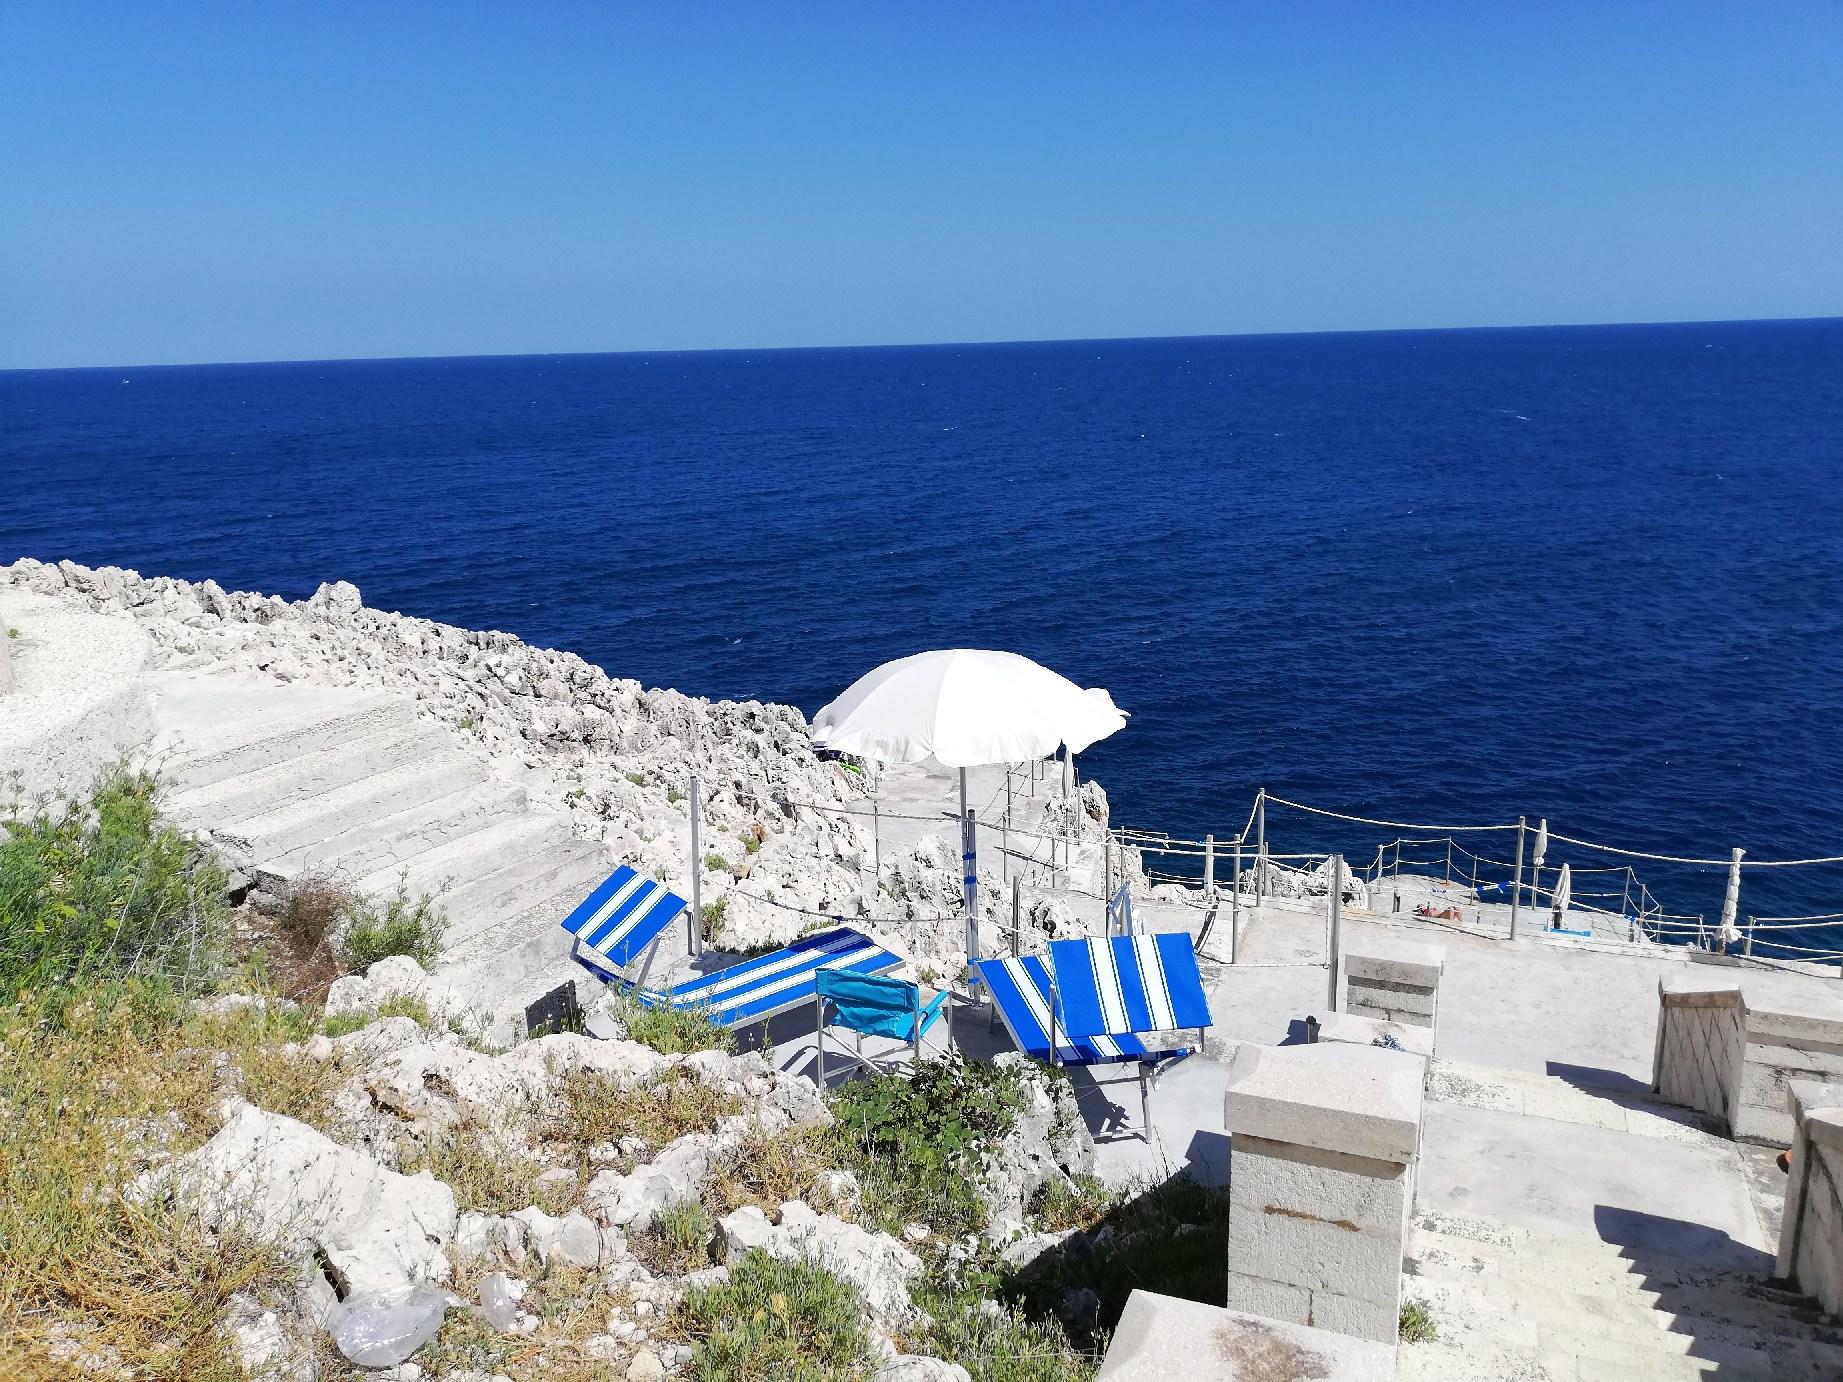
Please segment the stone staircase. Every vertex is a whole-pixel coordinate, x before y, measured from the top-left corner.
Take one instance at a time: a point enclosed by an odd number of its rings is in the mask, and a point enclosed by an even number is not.
[[[413,704],[394,695],[254,683],[168,672],[155,678],[156,745],[167,784],[166,811],[182,824],[214,838],[268,892],[307,875],[325,875],[368,895],[434,894],[448,920],[437,970],[475,1003],[497,1005],[526,1001],[572,975],[558,922],[605,876],[611,864],[604,844],[574,837],[567,818],[531,807],[523,788],[495,780],[484,757],[458,735],[418,717]]]
[[[1715,1377],[1743,1382],[1799,1382],[1843,1377],[1843,1331],[1828,1323],[1811,1300],[1731,1265],[1636,1252],[1589,1236],[1561,1237],[1471,1216],[1422,1212],[1410,1228],[1403,1297],[1427,1301],[1440,1336],[1433,1342],[1402,1345],[1397,1358],[1401,1382],[1644,1382]]]

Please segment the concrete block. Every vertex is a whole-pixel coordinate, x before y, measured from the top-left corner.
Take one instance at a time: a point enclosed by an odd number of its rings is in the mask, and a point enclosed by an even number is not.
[[[1226,1305],[1230,1309],[1266,1318],[1304,1325],[1310,1322],[1312,1293],[1308,1288],[1250,1275],[1230,1269],[1227,1275]]]
[[[1397,1301],[1411,1180],[1405,1167],[1266,1143],[1251,1148],[1238,1141],[1231,1180],[1229,1261],[1233,1270],[1310,1289],[1392,1304]]]
[[[1350,976],[1346,986],[1346,1004],[1349,1009],[1355,1011],[1365,1006],[1396,1012],[1423,1014],[1430,1017],[1435,1013],[1437,1000],[1432,990]]]
[[[1443,950],[1438,947],[1401,944],[1391,946],[1381,952],[1371,950],[1347,951],[1345,957],[1345,970],[1347,977],[1357,977],[1385,983],[1409,985],[1425,989],[1437,989],[1443,970]]]
[[[1237,1051],[1231,1069],[1227,1098],[1227,1122],[1232,1137],[1240,1134],[1403,1164],[1415,1156],[1423,1112],[1423,1082],[1414,1068],[1388,1051],[1335,1042],[1283,1048],[1244,1045]]]
[[[1097,1382],[1304,1382],[1391,1382],[1395,1374],[1395,1345],[1391,1342],[1374,1341],[1297,1324],[1135,1290],[1130,1296],[1097,1376]]]
[[[1346,1297],[1330,1292],[1313,1292],[1311,1324],[1317,1328],[1383,1343],[1395,1341],[1399,1334],[1400,1305],[1397,1299],[1381,1302]]]

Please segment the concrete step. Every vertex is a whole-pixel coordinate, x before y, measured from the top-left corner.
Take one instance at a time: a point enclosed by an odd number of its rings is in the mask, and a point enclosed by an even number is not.
[[[265,716],[257,712],[259,702],[244,706],[228,697],[213,697],[207,692],[201,709],[206,721],[165,737],[172,753],[167,775],[177,790],[196,790],[280,763],[334,743],[353,740],[393,726],[412,733],[418,723],[414,709],[399,699],[381,694],[357,693],[306,709]]]
[[[500,923],[522,916],[530,907],[560,891],[573,892],[578,903],[609,874],[606,847],[597,842],[564,837],[457,890],[447,898],[451,944],[459,945]],[[561,921],[568,909],[551,919],[553,925]]]
[[[352,738],[327,742],[267,766],[174,794],[170,806],[181,816],[208,822],[215,830],[230,827],[255,816],[273,813],[344,785],[441,754],[456,753],[451,736],[435,728],[405,728],[402,724],[391,723]]]
[[[368,894],[393,893],[401,881],[413,895],[423,893],[438,895],[445,910],[451,894],[513,861],[539,854],[570,836],[561,817],[529,811],[522,815],[494,820],[418,854],[403,865],[386,865],[360,877],[353,884],[360,891]]]
[[[1843,1331],[1825,1324],[1822,1314],[1809,1299],[1747,1275],[1692,1263],[1639,1263],[1586,1249],[1569,1255],[1525,1253],[1416,1228],[1409,1238],[1407,1269],[1418,1276],[1448,1280],[1501,1280],[1515,1287],[1525,1283],[1595,1294],[1609,1293],[1647,1309],[1688,1321],[1723,1321],[1771,1332],[1803,1333],[1829,1344],[1843,1344]]]
[[[213,832],[220,838],[240,844],[258,864],[269,864],[292,852],[308,852],[317,860],[325,859],[325,845],[357,829],[486,782],[486,767],[465,754],[434,753],[270,811],[232,822]]]
[[[590,890],[574,882],[560,887],[522,912],[445,949],[438,966],[445,976],[481,996],[479,1001],[498,1001],[497,995],[535,985],[542,976],[549,975],[552,988],[563,979],[585,973],[569,959],[570,940],[559,924]],[[671,945],[674,933],[682,940],[681,930],[668,933],[661,945]],[[604,859],[599,865],[605,874],[612,864]]]
[[[1539,1349],[1552,1351],[1563,1344],[1573,1355],[1625,1359],[1636,1349],[1686,1354],[1738,1366],[1797,1366],[1820,1376],[1843,1377],[1843,1349],[1825,1339],[1804,1320],[1789,1314],[1762,1314],[1743,1296],[1731,1300],[1736,1308],[1705,1316],[1657,1309],[1641,1298],[1606,1291],[1586,1292],[1528,1279],[1514,1281],[1488,1274],[1483,1276],[1410,1258],[1410,1294],[1440,1284],[1450,1289],[1440,1293],[1456,1308],[1499,1321],[1524,1321],[1537,1327]],[[1709,1303],[1719,1308],[1724,1302],[1712,1298]]]
[[[403,807],[363,820],[336,834],[299,843],[276,853],[274,840],[259,841],[256,848],[269,854],[268,866],[284,876],[294,876],[308,868],[327,868],[350,877],[404,867],[420,853],[500,820],[526,813],[528,796],[523,788],[506,786],[490,781],[469,781],[448,792],[415,802],[398,795],[390,805]]]

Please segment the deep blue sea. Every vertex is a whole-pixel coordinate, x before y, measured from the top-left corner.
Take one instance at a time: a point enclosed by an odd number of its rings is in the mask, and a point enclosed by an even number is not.
[[[810,713],[872,664],[930,646],[1014,648],[1113,695],[1134,714],[1128,729],[1084,758],[1125,823],[1190,835],[1234,833],[1256,788],[1359,813],[1454,823],[1547,816],[1558,830],[1657,852],[1777,857],[1843,854],[1843,319],[1801,322],[1272,336],[933,347],[336,362],[0,373],[0,557],[70,558],[302,597],[325,579],[353,580],[371,604],[574,649],[614,673],[710,696],[789,700]],[[1744,913],[1843,911],[1843,867],[1790,876],[1748,875]],[[1339,846],[1367,858],[1383,833],[1275,813],[1269,831],[1277,849]],[[1673,910],[1716,913],[1721,878],[1653,867],[1645,875]]]

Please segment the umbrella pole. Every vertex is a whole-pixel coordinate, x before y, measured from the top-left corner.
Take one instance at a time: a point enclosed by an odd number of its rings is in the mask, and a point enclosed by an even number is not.
[[[963,892],[966,916],[966,949],[969,965],[980,958],[978,945],[976,904],[977,872],[976,830],[973,815],[967,804],[967,770],[963,767],[958,770],[962,842]]]

